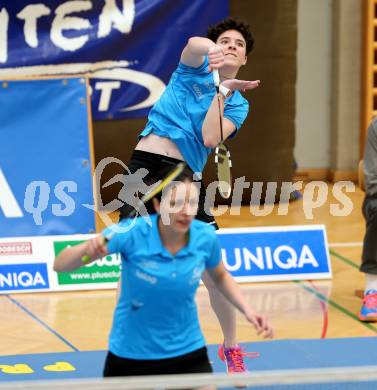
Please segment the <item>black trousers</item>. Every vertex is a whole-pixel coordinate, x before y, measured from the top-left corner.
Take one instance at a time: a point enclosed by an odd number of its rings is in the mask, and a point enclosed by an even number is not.
[[[104,377],[127,376],[156,375],[184,374],[195,373],[212,373],[213,371],[207,355],[207,348],[203,347],[195,351],[173,358],[153,360],[141,360],[122,358],[115,355],[109,351],[106,358],[103,375]]]
[[[366,273],[373,274],[377,275],[377,198],[370,196],[366,195],[363,204],[362,209],[364,217],[366,221],[366,232],[364,238],[363,248],[362,255],[362,263],[360,267],[360,271]]]
[[[135,173],[139,168],[146,169],[148,173],[143,180],[149,182],[149,184],[156,182],[165,176],[170,167],[172,168],[182,161],[173,158],[161,155],[143,151],[135,150],[132,155],[129,163],[128,168],[131,173]],[[206,208],[205,203],[206,189],[204,184],[201,180],[198,211],[195,219],[197,219],[212,225],[217,229],[218,228],[209,208]],[[133,207],[125,203],[119,210],[120,214],[120,220],[127,217],[133,209]],[[148,201],[145,206],[149,214],[154,214],[155,212],[152,202]],[[137,188],[137,182],[132,184]],[[125,172],[126,176],[129,172]]]

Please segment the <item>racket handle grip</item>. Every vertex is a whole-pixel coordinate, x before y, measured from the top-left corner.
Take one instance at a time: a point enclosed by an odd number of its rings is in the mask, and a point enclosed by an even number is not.
[[[218,90],[220,84],[220,80],[219,73],[218,69],[214,69],[213,72],[213,78],[216,89]]]
[[[91,259],[92,258],[88,255],[86,254],[81,257],[81,260],[83,264],[84,264],[88,263]],[[103,236],[102,237],[103,244],[105,244],[109,242],[109,239]]]
[[[81,257],[82,264],[83,262],[84,264],[90,261],[91,259],[92,258],[88,255],[85,255]]]

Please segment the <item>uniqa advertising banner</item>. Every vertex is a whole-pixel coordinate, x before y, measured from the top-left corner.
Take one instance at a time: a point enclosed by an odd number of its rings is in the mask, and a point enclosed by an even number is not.
[[[291,226],[256,228],[244,228],[222,229],[217,232],[220,242],[222,257],[225,266],[237,282],[260,282],[271,281],[328,279],[332,277],[325,227],[321,225],[308,225],[304,226]],[[54,258],[67,247],[76,245],[95,236],[93,235],[63,235],[57,236],[10,238],[0,238],[0,292],[56,291],[104,289],[115,288],[121,272],[121,255],[117,253],[107,255],[74,271],[58,273],[53,270]]]

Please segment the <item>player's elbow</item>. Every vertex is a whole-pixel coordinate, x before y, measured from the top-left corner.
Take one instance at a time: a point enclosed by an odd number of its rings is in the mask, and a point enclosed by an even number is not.
[[[204,137],[203,141],[205,146],[212,149],[216,147],[219,141],[216,137],[212,136],[208,137]]]
[[[186,46],[189,47],[194,46],[197,39],[195,38],[197,37],[190,37],[187,41],[187,42]]]
[[[60,267],[58,262],[57,262],[55,258],[53,265],[53,271],[57,272],[61,272],[61,267]]]
[[[58,272],[65,272],[66,270],[64,266],[64,262],[59,258],[59,256],[54,259],[53,267],[53,271]]]
[[[200,45],[202,39],[201,37],[193,36],[194,37],[190,37],[187,42],[187,47],[194,50],[196,49],[198,45]]]

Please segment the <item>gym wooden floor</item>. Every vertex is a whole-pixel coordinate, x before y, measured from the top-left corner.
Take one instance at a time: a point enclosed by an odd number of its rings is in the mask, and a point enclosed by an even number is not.
[[[243,284],[242,288],[251,305],[268,316],[275,329],[277,339],[303,338],[308,339],[376,336],[377,325],[359,322],[356,316],[361,304],[361,300],[354,291],[363,288],[363,276],[358,270],[362,248],[362,241],[365,227],[361,212],[363,194],[357,186],[354,192],[346,193],[352,201],[353,209],[349,216],[335,217],[330,214],[330,205],[340,203],[331,193],[333,186],[329,185],[329,197],[324,205],[313,210],[313,219],[306,219],[304,211],[305,197],[290,203],[287,215],[278,215],[278,209],[275,205],[271,214],[263,217],[257,217],[251,214],[249,207],[243,206],[240,216],[234,216],[227,213],[217,219],[220,227],[274,226],[283,225],[326,224],[333,274],[333,280],[317,281]],[[46,293],[0,295],[0,355],[6,355],[95,350],[105,350],[115,302],[115,290],[105,291]],[[220,343],[222,339],[220,328],[210,307],[206,290],[203,286],[198,293],[197,299],[202,327],[208,343]],[[238,337],[240,342],[258,340],[252,328],[238,315]]]

